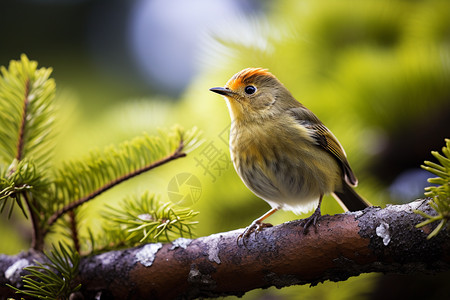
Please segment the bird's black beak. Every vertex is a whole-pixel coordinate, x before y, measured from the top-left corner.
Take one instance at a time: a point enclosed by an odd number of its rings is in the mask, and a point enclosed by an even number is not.
[[[230,96],[235,93],[231,90],[227,88],[221,87],[216,87],[208,89],[213,92],[217,93],[221,95],[228,96]]]

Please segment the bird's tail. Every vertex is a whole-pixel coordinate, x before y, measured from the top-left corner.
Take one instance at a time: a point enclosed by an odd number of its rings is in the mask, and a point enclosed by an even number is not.
[[[357,211],[362,210],[372,205],[368,201],[364,199],[347,183],[343,180],[342,191],[335,191],[333,194],[334,197],[341,206],[345,211]]]

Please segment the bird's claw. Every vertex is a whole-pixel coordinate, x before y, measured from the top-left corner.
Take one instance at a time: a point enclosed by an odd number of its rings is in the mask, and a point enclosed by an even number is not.
[[[246,242],[246,241],[253,232],[255,233],[255,235],[261,231],[263,230],[261,229],[268,227],[272,227],[273,225],[269,223],[264,223],[255,221],[251,224],[238,236],[237,241],[238,246],[239,244],[239,242],[242,238],[242,242],[245,247],[247,245]]]
[[[320,209],[316,209],[313,214],[309,217],[305,219],[303,219],[300,223],[303,227],[303,234],[306,234],[308,231],[308,229],[312,224],[315,228],[317,222],[320,218],[321,217],[321,213]]]

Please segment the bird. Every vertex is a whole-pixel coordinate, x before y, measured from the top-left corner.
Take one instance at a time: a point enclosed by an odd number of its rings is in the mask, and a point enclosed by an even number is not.
[[[348,162],[346,153],[340,143],[330,130],[323,124],[315,114],[294,98],[290,92],[274,75],[264,68],[246,68],[232,76],[224,87],[214,87],[209,90],[225,97],[231,119],[229,146],[231,159],[235,169],[245,185],[257,196],[267,202],[272,207],[269,211],[255,220],[239,235],[238,240],[242,238],[244,242],[252,232],[256,233],[273,225],[262,222],[278,210],[292,211],[296,214],[307,213],[316,208],[312,215],[301,222],[305,235],[311,225],[315,226],[321,215],[321,203],[324,195],[331,194],[345,210],[354,211],[362,210],[372,205],[360,196],[354,189],[358,181]]]

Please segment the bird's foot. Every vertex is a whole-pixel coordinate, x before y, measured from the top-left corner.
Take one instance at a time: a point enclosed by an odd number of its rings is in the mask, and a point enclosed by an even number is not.
[[[320,218],[321,217],[321,213],[320,206],[319,206],[310,217],[307,218],[302,220],[299,224],[303,226],[303,234],[307,234],[308,230],[308,229],[312,224],[315,228],[317,222]]]
[[[259,220],[256,220],[250,224],[238,237],[237,239],[237,243],[239,246],[239,240],[241,240],[242,238],[243,245],[246,246],[246,242],[250,235],[254,232],[256,237],[256,234],[261,231],[263,230],[261,229],[268,227],[272,227],[273,225],[269,223],[263,223]]]

